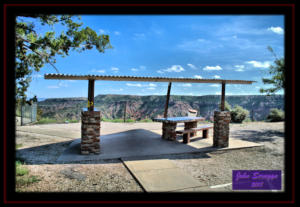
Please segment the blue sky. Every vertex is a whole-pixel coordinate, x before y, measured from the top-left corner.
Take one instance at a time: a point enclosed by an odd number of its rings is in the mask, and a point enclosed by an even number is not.
[[[273,55],[267,50],[267,46],[271,46],[279,57],[284,56],[284,16],[279,15],[174,15],[82,15],[82,22],[99,33],[108,34],[113,48],[100,53],[94,49],[80,53],[72,52],[65,58],[58,57],[56,65],[60,73],[69,74],[121,75],[136,76],[177,77],[253,80],[258,82],[251,85],[226,85],[226,95],[238,95],[259,94],[259,88],[268,86],[262,84],[261,79],[268,76],[268,68],[274,60]],[[34,72],[32,81],[27,94],[31,98],[34,94],[41,98],[70,97],[87,97],[88,81],[44,80],[43,75],[47,73],[56,73],[51,65],[45,65],[40,72]],[[102,94],[160,95],[165,95],[167,91],[167,83],[141,82],[135,82],[95,81],[95,95]],[[195,96],[220,94],[221,90],[220,84],[200,84],[172,83],[171,95],[195,95]],[[55,25],[54,29],[61,31],[61,27]],[[43,33],[46,29],[39,27],[39,32]],[[283,94],[282,90],[277,94]]]

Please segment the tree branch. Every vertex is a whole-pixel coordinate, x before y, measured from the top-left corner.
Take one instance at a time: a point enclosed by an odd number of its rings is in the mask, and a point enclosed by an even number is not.
[[[42,57],[46,57],[44,56],[49,57],[49,55],[47,54],[42,54],[38,52],[33,50],[29,47],[26,45],[24,45],[24,46],[33,52],[37,54]],[[48,63],[55,69],[58,74],[59,72],[59,71],[55,66],[54,64],[49,61],[45,61]]]

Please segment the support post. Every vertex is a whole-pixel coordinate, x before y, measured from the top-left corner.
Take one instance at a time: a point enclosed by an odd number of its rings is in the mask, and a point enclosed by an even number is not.
[[[22,103],[21,106],[21,126],[25,125],[24,124],[24,120],[23,122],[24,118],[24,108]]]
[[[221,103],[220,110],[223,111],[225,110],[225,82],[222,82],[222,86],[221,99]]]
[[[127,101],[124,102],[125,105],[124,110],[124,114],[123,118],[124,120],[124,124],[126,121],[126,115],[127,105]]]
[[[95,80],[90,79],[88,85],[88,111],[94,111],[94,84]]]
[[[168,110],[169,101],[170,93],[172,82],[170,82],[169,81],[167,94],[166,101],[164,114],[164,118],[167,118]]]

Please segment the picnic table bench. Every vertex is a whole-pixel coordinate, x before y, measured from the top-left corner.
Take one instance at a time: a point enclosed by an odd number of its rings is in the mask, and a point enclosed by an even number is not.
[[[175,141],[176,139],[176,129],[177,123],[184,123],[185,125],[184,129],[187,130],[194,128],[197,128],[197,122],[202,121],[206,120],[205,119],[204,117],[170,117],[166,118],[153,118],[152,120],[157,122],[161,122],[163,123],[162,130],[162,137],[163,139]],[[189,133],[189,136],[192,137],[195,135],[195,131]],[[187,133],[183,134],[184,140],[187,135],[188,134],[186,134]]]
[[[203,131],[203,138],[208,138],[209,129],[213,128],[213,126],[211,125],[203,125],[196,128],[193,128],[181,130],[177,130],[176,133],[178,134],[182,134],[187,136],[183,136],[183,143],[189,143],[190,141],[191,133],[194,133],[198,131]]]

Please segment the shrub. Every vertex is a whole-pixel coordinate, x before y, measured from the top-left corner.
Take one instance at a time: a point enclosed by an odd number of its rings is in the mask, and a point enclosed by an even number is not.
[[[45,117],[47,118],[42,118],[37,122],[35,123],[38,124],[46,124],[53,123],[57,123],[57,121],[58,120],[49,118]]]
[[[18,176],[22,176],[28,174],[28,170],[21,165],[23,164],[19,161],[16,161],[16,175]]]
[[[249,114],[249,111],[241,107],[242,106],[235,105],[235,107],[231,110],[230,114],[231,112],[231,121],[234,123],[241,123],[246,119]]]
[[[267,121],[274,122],[283,121],[285,116],[284,113],[285,112],[279,109],[273,108],[269,110],[271,111],[270,112],[268,116],[267,117]]]
[[[153,122],[152,119],[147,119],[149,118],[141,120],[139,121],[141,122]]]
[[[38,176],[29,175],[29,171],[28,169],[24,167],[23,163],[19,160],[17,160],[16,163],[16,191],[20,191],[19,190],[22,186],[27,185],[40,181],[40,178],[36,177]]]
[[[38,105],[37,109],[37,113],[36,117],[37,121],[40,121],[42,119],[43,111]]]

